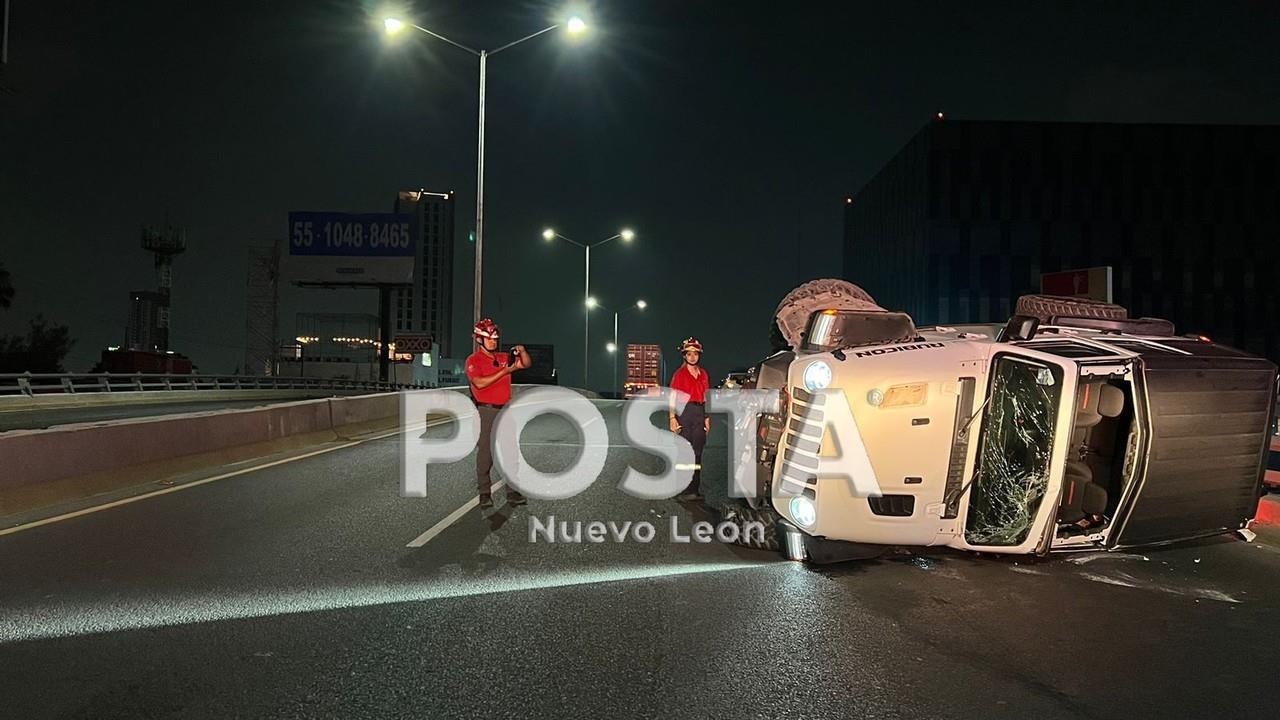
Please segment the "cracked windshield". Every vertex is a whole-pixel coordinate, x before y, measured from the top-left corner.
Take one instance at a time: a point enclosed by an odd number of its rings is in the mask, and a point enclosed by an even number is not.
[[[1016,545],[1025,541],[1046,489],[1053,446],[1053,425],[1060,397],[1060,381],[1049,367],[1019,359],[1007,357],[998,361],[994,373],[991,398],[983,426],[978,467],[968,511],[965,536],[967,542],[974,545]]]

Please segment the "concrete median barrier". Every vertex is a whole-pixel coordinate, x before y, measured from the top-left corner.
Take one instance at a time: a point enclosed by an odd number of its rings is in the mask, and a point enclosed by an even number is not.
[[[231,409],[61,426],[38,430],[16,430],[0,434],[0,518],[160,481],[191,471],[232,464],[283,452],[394,428],[399,422],[399,398],[397,392],[296,401],[246,409]]]
[[[242,410],[226,410],[56,427],[42,430],[12,431],[0,435],[0,517],[146,483],[202,467],[229,463],[336,439],[327,398],[279,404]]]
[[[336,430],[349,427],[357,427],[373,424],[385,424],[398,420],[399,408],[399,398],[397,393],[385,393],[379,394],[328,399],[331,415],[332,427]]]

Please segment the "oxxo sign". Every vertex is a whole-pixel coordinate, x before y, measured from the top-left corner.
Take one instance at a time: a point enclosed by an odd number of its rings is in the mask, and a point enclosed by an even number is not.
[[[433,340],[433,335],[426,333],[402,333],[394,335],[395,353],[419,354],[431,352]]]

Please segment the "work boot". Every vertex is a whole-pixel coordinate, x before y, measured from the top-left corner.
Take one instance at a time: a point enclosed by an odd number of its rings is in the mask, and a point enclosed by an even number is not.
[[[479,508],[482,510],[492,509],[494,507],[494,503],[491,494],[487,493],[483,493],[479,495]]]

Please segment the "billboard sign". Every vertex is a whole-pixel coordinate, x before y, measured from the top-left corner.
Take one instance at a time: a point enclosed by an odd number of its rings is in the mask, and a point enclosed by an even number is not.
[[[1112,268],[1107,266],[1041,274],[1041,290],[1043,294],[1091,299],[1112,303]]]
[[[385,213],[344,213],[299,211],[289,213],[288,252],[282,271],[285,279],[291,282],[346,285],[407,284],[412,282],[419,235],[416,216],[411,214]]]

